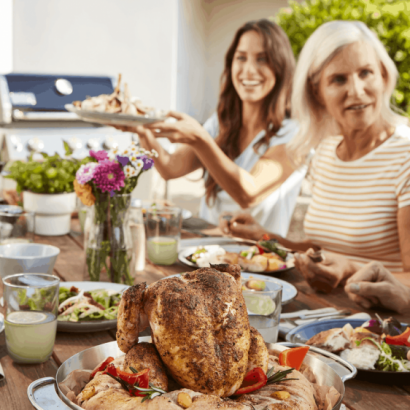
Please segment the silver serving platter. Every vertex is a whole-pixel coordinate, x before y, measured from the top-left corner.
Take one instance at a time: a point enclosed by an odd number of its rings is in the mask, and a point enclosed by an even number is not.
[[[71,409],[82,410],[82,408],[70,401],[60,390],[59,385],[73,370],[93,370],[97,365],[110,356],[116,358],[125,354],[119,350],[116,340],[114,341],[87,349],[74,355],[68,359],[59,367],[55,378],[49,377],[39,379],[30,384],[27,390],[28,398],[35,409],[40,410]],[[310,366],[316,377],[318,383],[321,385],[333,386],[340,393],[341,397],[332,410],[339,410],[344,396],[345,390],[344,382],[355,377],[357,373],[356,368],[337,356],[317,348],[311,348],[305,359],[305,363]],[[290,347],[300,346],[301,345],[286,343],[279,343],[275,344],[267,344],[268,349],[275,349],[280,351],[285,350]],[[152,337],[140,337],[139,342],[150,342]]]
[[[81,120],[88,122],[97,123],[107,125],[113,124],[117,125],[128,126],[135,126],[153,123],[166,120],[166,116],[162,116],[154,117],[155,116],[134,115],[118,113],[112,113],[84,110],[78,108],[71,104],[66,104],[65,107],[67,111],[72,112],[79,116]]]

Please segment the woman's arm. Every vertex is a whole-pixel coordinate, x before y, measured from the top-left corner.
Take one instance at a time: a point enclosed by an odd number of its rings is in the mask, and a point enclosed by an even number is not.
[[[250,172],[245,171],[226,156],[214,140],[197,121],[187,115],[178,113],[171,113],[171,115],[179,120],[174,123],[149,124],[144,127],[161,130],[157,137],[166,137],[172,142],[179,142],[189,145],[203,165],[212,176],[218,185],[228,193],[243,209],[256,205],[262,201],[288,178],[294,170],[293,166],[286,155],[285,146],[281,145],[270,148]]]
[[[393,276],[405,285],[410,287],[410,205],[405,207],[399,208],[397,215],[397,222],[399,237],[401,255],[403,267],[403,273],[393,273]]]

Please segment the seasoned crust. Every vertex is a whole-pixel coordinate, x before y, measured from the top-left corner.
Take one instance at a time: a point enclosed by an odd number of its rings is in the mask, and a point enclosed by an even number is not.
[[[230,274],[235,280],[239,287],[241,288],[241,269],[240,265],[236,264],[230,264],[224,263],[222,264],[210,264],[210,267],[219,271],[222,272]]]
[[[146,287],[146,282],[142,282],[127,289],[123,294],[119,305],[117,323],[117,331],[116,335],[117,343],[121,351],[127,353],[134,344],[138,342],[138,333],[143,330],[140,325],[140,317],[143,310],[143,297]]]
[[[247,312],[241,289],[237,284],[233,273],[240,275],[239,268],[218,265],[219,270],[211,268],[204,268],[185,274],[180,277],[171,277],[152,284],[147,290],[144,297],[145,301],[144,309],[149,319],[154,342],[162,360],[176,381],[182,386],[196,391],[225,397],[230,395],[239,388],[247,369],[250,334]]]
[[[250,347],[248,355],[248,363],[247,372],[257,367],[262,368],[265,373],[267,373],[268,367],[269,357],[269,353],[263,338],[261,334],[254,328],[250,326],[250,341],[251,339]]]
[[[150,370],[149,375],[149,380],[156,386],[168,392],[168,380],[165,368],[161,360],[155,347],[152,343],[141,342],[132,347],[125,356],[124,365],[124,370],[131,373],[129,368],[130,366],[139,372],[147,368]]]

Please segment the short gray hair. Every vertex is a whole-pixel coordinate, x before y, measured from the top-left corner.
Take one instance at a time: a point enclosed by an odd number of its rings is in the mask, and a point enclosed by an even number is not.
[[[312,148],[316,147],[324,137],[340,134],[340,130],[334,119],[327,113],[326,109],[318,104],[313,94],[313,89],[319,82],[321,73],[325,66],[346,46],[356,42],[364,41],[373,48],[385,71],[386,77],[386,88],[382,104],[381,115],[389,124],[395,125],[408,122],[407,118],[403,117],[392,110],[390,102],[398,77],[398,72],[395,64],[378,38],[364,23],[357,21],[345,21],[337,20],[323,24],[309,37],[300,54],[294,77],[292,96],[291,100],[292,114],[298,121],[300,126],[298,133],[287,145],[290,158],[297,164],[303,163]]]

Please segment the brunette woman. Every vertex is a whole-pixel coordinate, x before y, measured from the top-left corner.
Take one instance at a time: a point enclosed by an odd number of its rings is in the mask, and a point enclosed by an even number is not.
[[[304,166],[297,171],[286,157],[285,146],[297,131],[294,121],[288,120],[289,114],[290,98],[295,62],[289,40],[281,28],[267,19],[244,24],[237,32],[225,56],[225,67],[222,75],[220,96],[217,111],[202,127],[196,120],[185,114],[170,112],[170,116],[177,119],[175,123],[164,122],[152,124],[130,130],[138,133],[142,147],[160,152],[154,166],[165,180],[181,177],[201,167],[205,169],[206,196],[201,200],[200,217],[217,224],[220,213],[249,208],[249,212],[262,224],[278,234],[286,235],[293,210],[305,172]],[[174,143],[182,143],[181,147],[171,156],[157,142],[156,137],[165,137]]]

